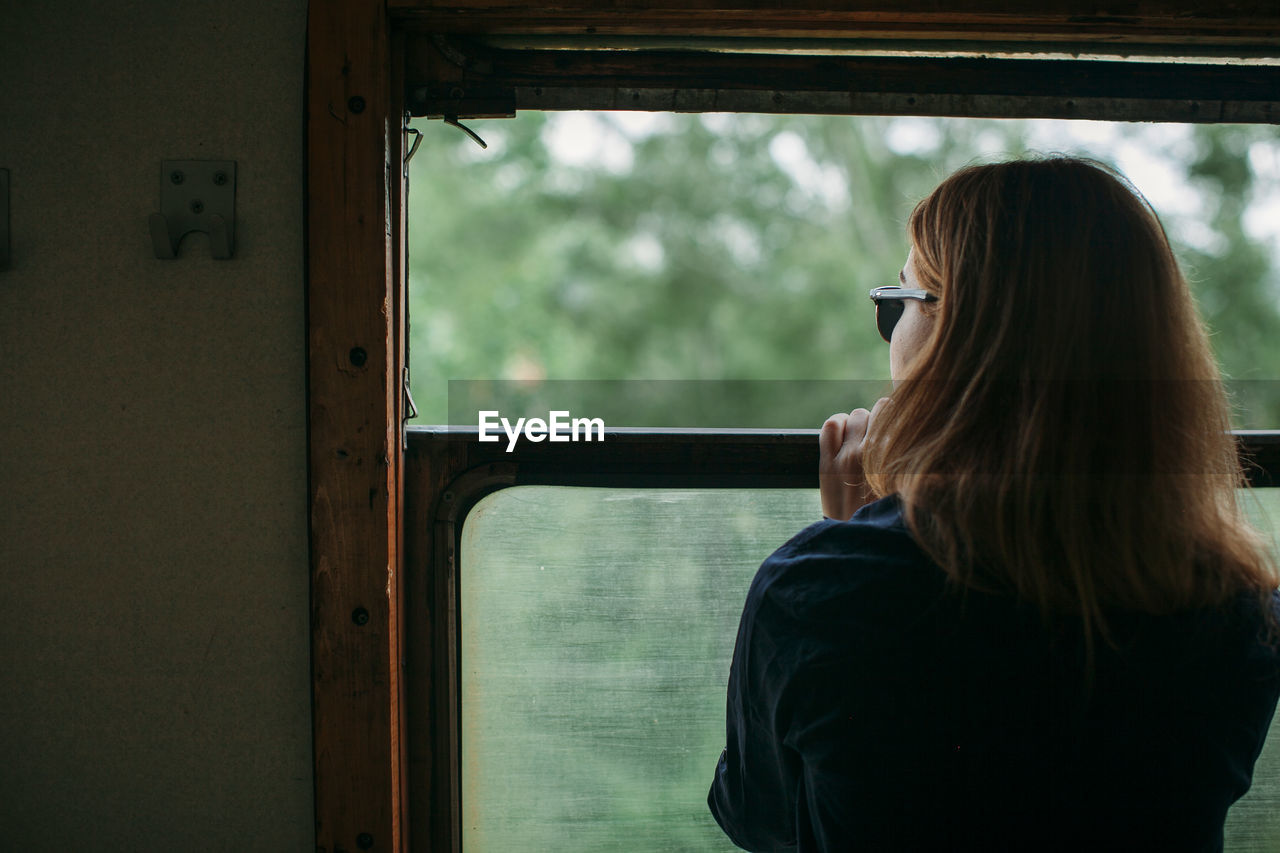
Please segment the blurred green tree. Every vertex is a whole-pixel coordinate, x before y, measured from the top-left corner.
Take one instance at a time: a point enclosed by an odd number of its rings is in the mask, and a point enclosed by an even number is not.
[[[1178,245],[1179,255],[1196,294],[1204,320],[1211,330],[1214,348],[1234,395],[1239,419],[1244,427],[1280,427],[1280,309],[1280,278],[1274,249],[1248,235],[1244,223],[1249,204],[1256,201],[1258,183],[1251,165],[1250,150],[1270,146],[1273,152],[1280,151],[1280,135],[1274,127],[1205,125],[1196,128],[1194,156],[1187,168],[1189,180],[1199,191],[1204,205],[1199,220],[1209,231],[1199,245]]]
[[[520,379],[855,380],[887,377],[887,352],[874,331],[866,290],[893,281],[908,249],[902,227],[912,205],[949,172],[978,158],[1024,152],[1032,123],[969,119],[731,115],[663,115],[643,126],[615,114],[521,114],[517,119],[480,123],[491,148],[483,152],[463,135],[439,123],[421,122],[424,141],[412,165],[410,201],[411,374],[422,423],[445,423],[448,379]],[[1274,128],[1198,126],[1192,131],[1193,155],[1179,167],[1205,208],[1192,227],[1170,230],[1200,235],[1193,245],[1174,241],[1193,282],[1222,365],[1230,377],[1252,380],[1241,393],[1241,426],[1280,425],[1280,365],[1275,254],[1248,233],[1243,222],[1255,188],[1249,148],[1278,144]],[[765,422],[717,424],[798,426],[871,399],[822,398],[800,423],[774,423],[780,384],[748,384],[733,389],[740,408],[725,411],[724,418],[740,418],[742,409],[763,409]],[[648,408],[650,427],[680,417],[669,405]],[[1125,138],[1139,139],[1140,126],[1128,126]],[[1107,151],[1082,151],[1106,161]]]

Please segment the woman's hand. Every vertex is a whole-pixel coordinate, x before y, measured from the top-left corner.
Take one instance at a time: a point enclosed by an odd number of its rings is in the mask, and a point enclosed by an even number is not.
[[[825,517],[842,521],[848,520],[860,507],[875,500],[876,496],[866,484],[863,469],[863,451],[870,425],[890,398],[879,398],[870,412],[860,407],[847,414],[841,413],[830,416],[823,425],[819,436],[820,454],[819,476],[822,511]]]

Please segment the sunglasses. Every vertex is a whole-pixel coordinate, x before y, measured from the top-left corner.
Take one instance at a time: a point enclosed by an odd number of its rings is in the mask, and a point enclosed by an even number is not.
[[[891,339],[893,330],[904,313],[906,299],[913,299],[925,302],[938,301],[936,296],[922,289],[910,289],[895,285],[877,287],[870,291],[870,298],[875,303],[877,328],[882,338],[888,343]]]

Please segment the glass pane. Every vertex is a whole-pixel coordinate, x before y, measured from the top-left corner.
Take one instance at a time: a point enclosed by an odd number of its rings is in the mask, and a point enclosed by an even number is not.
[[[1251,790],[1230,810],[1224,834],[1224,851],[1259,851],[1280,851],[1280,713],[1273,720],[1270,733],[1255,767]],[[1245,505],[1254,523],[1272,540],[1274,553],[1280,560],[1280,488],[1255,489],[1245,495]]]
[[[715,763],[723,747],[725,689],[738,619],[754,570],[778,545],[821,515],[817,491],[680,491],[525,487],[502,490],[484,499],[465,519],[461,559],[462,816],[466,851],[555,850],[697,851],[734,850],[707,811],[705,800]]]
[[[725,685],[741,606],[756,567],[772,550],[821,515],[816,490],[644,490],[517,486],[486,497],[464,520],[461,560],[462,819],[465,850],[698,851],[735,849],[717,828],[704,803],[711,774],[723,744]],[[1280,725],[1275,725],[1255,772],[1253,789],[1228,815],[1227,851],[1280,850]],[[1254,518],[1272,533],[1280,526],[1280,489],[1257,490]]]
[[[950,172],[973,161],[1033,151],[1078,153],[1116,164],[1145,192],[1165,223],[1190,280],[1224,372],[1237,382],[1237,428],[1280,427],[1280,147],[1280,133],[1272,126],[860,116],[522,112],[516,118],[474,122],[488,149],[439,121],[416,120],[423,144],[412,161],[408,205],[411,382],[423,424],[444,423],[451,413],[448,380],[794,380],[876,380],[888,377],[888,351],[876,332],[867,291],[894,281],[908,251],[904,225],[912,206]],[[686,426],[660,408],[610,426]],[[775,387],[746,386],[753,407],[776,411]],[[871,404],[849,399],[829,411]],[[457,425],[476,425],[474,408]],[[485,408],[517,410],[511,401]]]

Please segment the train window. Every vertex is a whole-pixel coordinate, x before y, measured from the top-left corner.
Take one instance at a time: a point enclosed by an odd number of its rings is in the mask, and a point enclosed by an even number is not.
[[[415,849],[460,850],[463,814],[489,821],[514,801],[498,776],[481,773],[485,742],[461,739],[466,720],[481,721],[490,696],[462,691],[463,632],[492,601],[459,588],[490,547],[556,526],[560,491],[536,493],[547,514],[514,529],[496,522],[503,497],[483,498],[506,487],[679,490],[812,490],[817,457],[813,428],[829,411],[869,402],[888,371],[864,293],[896,275],[906,249],[901,225],[912,203],[948,171],[972,159],[1030,148],[1096,155],[1127,170],[1165,218],[1195,282],[1221,363],[1236,380],[1237,420],[1256,485],[1280,486],[1275,247],[1277,156],[1273,22],[1259,9],[1188,16],[1173,3],[1132,16],[1025,14],[1009,4],[980,13],[945,6],[869,13],[802,4],[779,11],[634,5],[621,17],[590,3],[553,7],[397,0],[387,4],[313,4],[308,41],[308,295],[317,841],[327,848],[413,845]],[[553,420],[556,409],[591,423],[602,387],[629,397],[608,419],[604,445],[523,441],[511,451],[476,440],[481,412]],[[1229,127],[913,118],[909,115],[1259,123]],[[390,444],[413,402],[393,391],[408,380],[420,412],[399,453]],[[397,139],[386,119],[405,113],[419,118]],[[634,804],[661,821],[669,800]],[[503,796],[461,788],[462,776]],[[561,112],[625,107],[631,114]],[[490,145],[476,148],[463,123]],[[526,539],[530,558],[546,546]]]
[[[463,522],[460,558],[460,645],[462,842],[467,851],[526,849],[583,850],[733,850],[704,804],[711,770],[723,745],[725,683],[738,617],[754,569],[775,547],[821,514],[813,490],[612,489],[535,486],[503,489],[481,500]],[[1275,850],[1280,839],[1280,724],[1276,721],[1247,796],[1232,809],[1226,829],[1227,850]],[[1248,503],[1263,528],[1280,529],[1280,489],[1258,490]]]
[[[432,791],[413,819],[442,845],[468,849],[728,849],[705,807],[706,786],[722,741],[725,679],[744,593],[761,558],[818,516],[815,428],[833,411],[871,404],[885,389],[888,353],[875,330],[866,290],[894,279],[907,251],[903,225],[912,205],[950,171],[972,161],[1034,150],[1088,155],[1118,165],[1154,203],[1189,276],[1232,390],[1238,429],[1280,427],[1280,229],[1280,140],[1271,127],[930,118],[531,112],[514,119],[469,123],[489,147],[442,123],[416,122],[423,141],[411,164],[409,199],[409,362],[419,418],[409,437],[406,477],[409,561],[432,570],[413,575],[407,603],[411,690],[432,691],[409,706],[431,709],[430,756],[410,790]],[[1233,850],[1274,849],[1280,839],[1280,738],[1274,735],[1256,768],[1253,791],[1232,810],[1226,839]],[[575,419],[609,430],[605,444],[534,441],[515,422],[536,416],[544,436],[556,411],[570,433]],[[1280,433],[1241,434],[1259,463],[1254,484],[1276,486]],[[1258,489],[1250,498],[1267,527],[1280,530],[1280,489]],[[433,632],[415,663],[417,625]]]
[[[1271,729],[1255,767],[1251,790],[1230,809],[1224,832],[1224,850],[1265,851],[1280,848],[1280,714],[1272,722]],[[1262,530],[1270,535],[1273,546],[1273,554],[1280,560],[1280,489],[1254,489],[1245,497],[1244,504],[1252,521]]]

